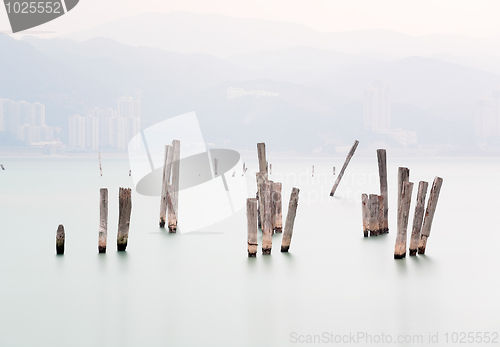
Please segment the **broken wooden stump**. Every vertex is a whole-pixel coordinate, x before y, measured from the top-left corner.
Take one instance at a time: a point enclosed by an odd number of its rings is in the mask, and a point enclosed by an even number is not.
[[[166,223],[167,217],[167,211],[168,203],[167,199],[168,191],[168,185],[170,184],[170,180],[172,168],[173,152],[173,147],[170,145],[166,145],[164,151],[164,159],[163,168],[162,185],[160,207],[160,217],[159,224],[160,228],[164,228]]]
[[[257,198],[247,198],[247,237],[248,257],[256,257],[257,249],[258,246],[257,239],[258,224],[257,217]]]
[[[381,216],[382,223],[380,226],[381,233],[389,233],[388,218],[388,193],[387,174],[386,149],[378,149],[377,154],[379,171],[380,187],[380,194],[383,198],[383,211]]]
[[[130,218],[132,205],[131,192],[131,188],[127,188],[119,187],[119,215],[118,224],[117,247],[117,251],[125,251],[127,246],[128,241],[128,237],[130,222]]]
[[[384,198],[382,195],[378,195],[377,197],[378,207],[378,212],[377,216],[378,220],[378,235],[386,233],[383,228],[384,222]]]
[[[271,183],[266,179],[263,183],[261,189],[262,199],[263,203],[261,211],[262,227],[262,254],[266,255],[270,255],[272,247],[272,227],[271,214],[272,210],[271,205]]]
[[[257,146],[258,153],[259,171],[260,172],[264,174],[266,179],[268,178],[267,164],[266,155],[265,143],[258,143]]]
[[[280,182],[275,182],[273,185],[273,197],[272,201],[274,206],[273,208],[274,216],[273,215],[274,222],[273,224],[274,232],[279,233],[283,232],[282,231],[282,183]]]
[[[418,248],[418,254],[425,254],[426,245],[428,237],[430,236],[430,232],[438,200],[440,192],[441,187],[443,182],[443,179],[439,177],[435,177],[430,193],[427,208],[425,214],[425,218],[423,222],[420,240]]]
[[[57,230],[56,237],[56,254],[61,255],[65,254],[64,253],[65,245],[65,231],[63,225],[59,225]]]
[[[377,236],[379,233],[379,212],[378,195],[374,194],[370,194],[369,197],[369,205],[370,211],[369,222],[369,226],[370,236]]]
[[[258,200],[258,226],[262,228],[263,222],[264,200],[264,196],[262,192],[264,182],[267,181],[267,180],[264,173],[258,172],[256,174],[257,190],[256,197]]]
[[[411,198],[413,186],[413,182],[404,181],[402,190],[400,198],[401,202],[399,209],[397,228],[397,234],[394,255],[394,259],[401,259],[406,257],[407,231],[408,220],[410,207],[411,203]]]
[[[106,253],[107,241],[107,235],[108,213],[108,188],[100,188],[100,219],[99,230],[98,253]]]
[[[418,246],[420,239],[420,234],[422,225],[425,206],[425,199],[428,186],[428,183],[424,181],[419,181],[418,191],[415,212],[413,220],[412,235],[411,233],[409,250],[410,256],[415,256],[417,252]]]
[[[299,190],[298,188],[293,188],[291,193],[285,225],[285,227],[283,235],[281,248],[281,252],[288,252],[290,245],[293,232],[294,223],[298,204]]]
[[[171,185],[167,187],[168,191],[167,203],[168,209],[168,227],[170,233],[176,233],[177,229],[178,219],[178,208],[179,186],[180,157],[180,140],[172,140],[172,147],[173,153],[172,162]]]
[[[367,194],[363,193],[361,201],[362,205],[362,211],[363,231],[364,237],[368,237],[369,233],[369,226],[370,214],[369,199]]]
[[[399,167],[398,170],[398,201],[397,206],[398,210],[397,213],[397,217],[399,220],[400,212],[401,198],[402,194],[403,184],[404,182],[409,181],[409,169],[404,167]]]
[[[339,184],[350,161],[354,154],[359,143],[360,142],[356,140],[354,144],[350,150],[348,154],[344,164],[337,178],[331,191],[330,196],[334,196],[334,195]]]

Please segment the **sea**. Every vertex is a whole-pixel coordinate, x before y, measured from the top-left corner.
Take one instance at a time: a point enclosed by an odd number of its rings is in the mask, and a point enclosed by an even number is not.
[[[328,196],[345,158],[288,158],[267,156],[272,168],[269,179],[283,183],[283,220],[286,216],[292,186],[300,189],[297,213],[289,253],[280,253],[281,233],[274,234],[272,255],[262,256],[260,231],[257,258],[247,258],[247,211],[239,209],[226,219],[192,232],[171,234],[158,226],[160,197],[137,194],[127,158],[102,158],[102,178],[97,157],[72,157],[0,158],[6,170],[0,171],[0,347],[85,346],[311,346],[343,345],[378,346],[498,345],[500,341],[500,226],[499,222],[500,158],[393,158],[388,152],[389,234],[363,238],[361,203],[361,193],[380,194],[377,158],[353,157],[334,197]],[[408,229],[408,244],[412,226],[418,182],[427,181],[430,188],[436,175],[444,179],[425,255],[394,259],[396,233],[397,167],[408,167],[414,187]],[[132,187],[132,210],[127,252],[116,252],[119,187]],[[109,189],[108,248],[105,254],[98,254],[99,208],[99,191],[103,186]],[[248,197],[255,197],[257,158],[245,158]],[[55,255],[55,236],[59,224],[65,225],[65,255]],[[235,174],[241,176],[242,168],[238,167]],[[185,202],[180,208],[190,209]]]

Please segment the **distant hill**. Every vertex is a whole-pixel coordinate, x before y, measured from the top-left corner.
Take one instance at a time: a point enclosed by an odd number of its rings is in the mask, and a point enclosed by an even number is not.
[[[86,40],[96,37],[105,37],[130,45],[155,47],[178,53],[205,53],[220,57],[228,57],[236,55],[298,47],[312,47],[318,49],[357,54],[371,52],[376,52],[403,57],[414,55],[427,55],[445,53],[456,55],[473,54],[487,54],[500,55],[500,37],[485,38],[481,39],[462,36],[444,35],[429,35],[416,37],[389,30],[380,29],[344,32],[323,33],[306,26],[292,23],[250,18],[238,18],[214,14],[202,14],[186,12],[173,12],[164,14],[146,13],[113,21],[99,26],[70,34],[66,37],[77,40]]]

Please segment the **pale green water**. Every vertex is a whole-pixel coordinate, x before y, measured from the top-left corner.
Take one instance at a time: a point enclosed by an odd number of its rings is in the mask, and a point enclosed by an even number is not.
[[[7,170],[0,173],[0,346],[293,346],[291,334],[344,334],[364,332],[374,335],[420,334],[426,342],[390,345],[427,346],[428,334],[439,332],[439,343],[444,344],[445,332],[500,332],[500,260],[498,254],[500,231],[497,223],[500,163],[499,159],[419,159],[389,158],[390,234],[364,240],[362,235],[359,194],[378,192],[376,155],[371,159],[354,157],[337,192],[347,198],[329,198],[328,193],[333,183],[332,166],[339,172],[343,159],[270,159],[274,172],[269,178],[284,181],[284,217],[292,185],[301,188],[299,206],[290,254],[279,253],[281,235],[275,235],[272,256],[248,259],[246,253],[246,219],[244,211],[208,229],[210,234],[168,234],[158,228],[159,199],[134,194],[129,244],[126,253],[116,253],[116,238],[119,186],[132,187],[126,159],[103,159],[104,177],[99,177],[97,159],[27,159],[1,158]],[[396,175],[398,166],[410,167],[410,181],[431,180],[438,174],[444,181],[426,255],[397,261],[393,257],[396,228]],[[110,191],[108,254],[97,254],[99,187],[108,187]],[[64,224],[66,231],[66,255],[55,256],[55,234],[58,224]],[[247,159],[249,188],[253,195],[256,161]],[[312,163],[317,177],[309,178]],[[415,188],[412,201],[412,215],[416,196]]]

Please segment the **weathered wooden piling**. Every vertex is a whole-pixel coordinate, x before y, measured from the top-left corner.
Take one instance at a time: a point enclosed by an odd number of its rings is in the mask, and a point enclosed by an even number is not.
[[[381,233],[389,233],[388,218],[388,193],[387,174],[386,149],[378,149],[377,154],[379,171],[380,189],[380,194],[383,198],[383,208],[382,215],[380,216],[382,220],[382,224],[380,226]]]
[[[434,216],[440,192],[443,181],[443,179],[439,177],[435,177],[430,193],[427,208],[425,214],[425,218],[423,222],[422,230],[419,244],[418,249],[418,254],[425,254],[425,251],[428,237],[429,237]]]
[[[369,225],[370,236],[375,236],[379,235],[379,212],[378,195],[374,194],[370,194],[369,197],[369,206],[370,210]]]
[[[257,249],[258,246],[257,239],[258,224],[257,217],[257,198],[247,198],[247,239],[248,257],[256,257]]]
[[[180,159],[180,140],[173,140],[172,143],[173,156],[172,161],[172,171],[171,175],[172,179],[171,184],[168,188],[169,188],[169,199],[167,199],[168,211],[168,227],[170,233],[176,233],[178,221],[178,208],[179,186]]]
[[[262,185],[261,191],[263,198],[263,203],[261,211],[262,225],[262,254],[267,255],[271,255],[272,243],[272,236],[271,203],[271,183],[266,179]]]
[[[397,228],[397,234],[394,255],[394,259],[401,259],[406,257],[407,231],[408,220],[413,186],[413,182],[404,181],[402,190],[401,195],[401,205],[399,209]]]
[[[247,168],[244,168],[242,175],[243,176],[244,176],[247,170]]]
[[[272,172],[272,164],[269,164],[269,173],[271,176]]]
[[[65,244],[65,231],[63,225],[59,225],[57,230],[56,237],[56,254],[60,255],[64,254]]]
[[[312,177],[314,177],[314,164],[312,167]]]
[[[100,172],[100,176],[102,176],[102,171],[101,158],[101,154],[99,151],[99,164]]]
[[[293,232],[294,223],[298,204],[299,190],[298,188],[293,188],[291,193],[285,225],[285,227],[282,239],[281,252],[288,252],[290,245]]]
[[[404,167],[399,167],[398,170],[398,201],[397,205],[398,209],[397,214],[399,220],[400,212],[401,200],[403,187],[403,183],[409,181],[409,169]]]
[[[160,207],[160,215],[159,226],[164,229],[167,218],[168,196],[169,192],[168,191],[168,187],[170,183],[170,179],[172,170],[173,148],[171,145],[166,145],[164,151],[164,159],[163,168],[162,185]]]
[[[129,177],[131,177],[131,170],[129,170]]]
[[[412,234],[411,234],[409,250],[410,256],[414,256],[416,255],[420,239],[420,234],[422,225],[425,206],[425,199],[428,186],[428,182],[420,181],[419,183],[418,190],[417,199],[414,217],[413,221]]]
[[[267,165],[266,154],[265,143],[258,143],[257,146],[258,154],[259,168],[259,172],[264,173],[267,180],[268,176]]]
[[[118,224],[117,247],[117,251],[125,251],[127,246],[131,212],[132,207],[131,190],[130,188],[119,187],[119,217]]]
[[[377,213],[378,221],[378,226],[379,230],[378,233],[379,235],[382,234],[386,233],[383,228],[384,222],[384,198],[381,194],[377,196],[378,200],[378,215]]]
[[[274,214],[273,218],[274,220],[273,227],[274,232],[279,233],[283,232],[282,231],[282,183],[280,182],[275,182],[273,185],[273,203],[274,207],[273,208]]]
[[[256,197],[258,200],[258,223],[259,227],[262,227],[263,223],[264,198],[263,191],[263,186],[265,181],[267,181],[267,180],[264,173],[258,172],[256,174],[257,190]]]
[[[363,231],[364,237],[368,237],[369,233],[370,210],[369,202],[369,198],[367,194],[363,193],[361,201],[362,205],[362,211]]]
[[[106,253],[107,241],[107,235],[108,213],[108,188],[100,188],[100,219],[99,232],[98,253]]]
[[[334,196],[334,195],[339,184],[350,161],[354,154],[359,143],[360,142],[356,140],[354,144],[350,150],[347,156],[343,166],[337,178],[331,191],[330,196]]]
[[[333,167],[333,175],[335,175],[335,167]]]

